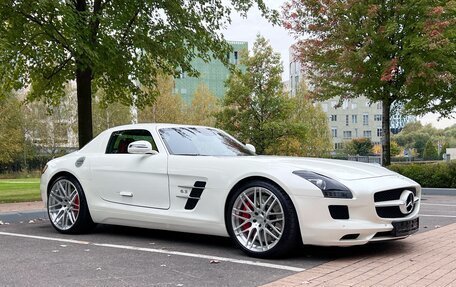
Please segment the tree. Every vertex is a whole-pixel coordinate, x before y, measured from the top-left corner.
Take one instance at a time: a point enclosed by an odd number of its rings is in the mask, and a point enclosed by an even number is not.
[[[313,92],[317,98],[328,98],[339,96],[343,99],[364,95],[373,102],[381,101],[383,106],[383,120],[382,125],[384,136],[382,144],[384,165],[390,165],[390,117],[391,107],[395,105],[404,105],[407,110],[417,114],[422,114],[431,111],[449,115],[456,105],[456,87],[455,83],[456,75],[456,13],[454,1],[440,0],[406,1],[357,1],[353,0],[339,1],[290,0],[284,6],[284,26],[301,39],[296,46],[297,56],[302,63],[312,83],[318,83]]]
[[[438,157],[438,152],[434,142],[431,140],[429,140],[426,144],[423,156],[424,160],[436,160]]]
[[[160,75],[157,79],[157,89],[159,93],[152,105],[147,106],[139,111],[139,122],[168,123],[185,123],[185,118],[184,113],[185,105],[180,95],[174,93],[174,80],[169,76]],[[150,92],[146,90],[145,93]]]
[[[22,127],[23,121],[20,103],[15,97],[15,96],[11,94],[0,100],[0,119],[1,117],[0,126],[0,165],[11,163],[17,159],[23,150],[25,140]]]
[[[275,145],[279,139],[292,133],[295,126],[289,125],[289,116],[293,110],[293,104],[284,91],[281,76],[283,70],[279,53],[274,52],[268,41],[263,37],[258,35],[253,47],[253,55],[249,56],[247,51],[242,51],[241,64],[246,67],[245,72],[238,70],[232,73],[227,80],[227,91],[223,100],[221,112],[217,116],[217,125],[241,140],[253,144],[256,148],[258,153],[262,154]]]
[[[193,97],[191,104],[187,109],[186,116],[186,123],[189,124],[199,125],[214,126],[216,121],[215,116],[219,109],[219,104],[215,96],[209,89],[206,84],[201,83],[197,88]]]
[[[213,55],[226,63],[226,52],[230,49],[220,32],[230,21],[233,10],[244,15],[256,3],[263,15],[274,21],[278,15],[266,7],[263,0],[235,0],[229,1],[217,0],[209,1],[205,0],[181,1],[172,0],[146,1],[134,1],[84,0],[64,1],[0,0],[0,92],[6,92],[31,85],[30,99],[42,98],[47,103],[57,103],[64,93],[63,89],[65,82],[76,79],[77,94],[79,146],[84,146],[92,137],[92,92],[103,88],[108,103],[119,102],[140,107],[152,102],[157,93],[147,96],[140,87],[155,87],[154,77],[162,72],[175,75],[180,69],[192,75],[198,73],[191,65],[191,60],[197,56],[207,60]]]
[[[391,156],[397,156],[401,153],[401,149],[397,142],[395,141],[391,141]]]
[[[93,123],[94,135],[97,135],[101,132],[107,129],[117,126],[132,123],[130,107],[124,105],[120,103],[115,102],[110,104],[107,104],[101,100],[103,97],[103,90],[98,90],[95,96],[92,109]]]
[[[366,156],[371,154],[374,146],[372,142],[369,138],[359,138],[346,142],[344,146],[345,152],[345,153],[349,155],[355,155]]]
[[[274,145],[271,153],[278,154],[282,154],[298,156],[324,157],[329,155],[332,149],[332,142],[330,132],[328,128],[328,118],[319,105],[314,105],[308,91],[306,84],[302,80],[298,88],[295,96],[291,100],[293,104],[293,109],[290,114],[289,118],[289,122],[299,128],[295,129],[296,134],[280,138],[278,144]]]

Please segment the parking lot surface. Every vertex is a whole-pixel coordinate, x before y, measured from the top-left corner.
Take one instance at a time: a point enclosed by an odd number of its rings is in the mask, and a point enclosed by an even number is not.
[[[0,226],[1,253],[0,251],[0,286],[199,286],[258,286],[314,270],[315,268],[331,261],[340,262],[373,257],[396,250],[401,250],[406,253],[415,251],[407,248],[419,236],[412,236],[406,240],[346,248],[303,246],[288,258],[276,260],[259,260],[245,256],[241,251],[234,247],[228,238],[114,226],[100,225],[89,235],[65,235],[57,233],[50,225],[47,219],[20,219],[9,216],[11,222],[7,222],[0,217],[4,224]],[[456,223],[456,196],[424,195],[421,208],[420,233],[433,232],[444,226]]]

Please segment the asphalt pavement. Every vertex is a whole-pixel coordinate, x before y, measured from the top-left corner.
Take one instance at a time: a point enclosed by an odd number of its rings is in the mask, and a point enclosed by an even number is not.
[[[366,256],[378,254],[403,243],[391,242],[344,248],[306,246],[300,247],[290,258],[275,260],[260,260],[248,257],[235,247],[228,238],[106,225],[100,225],[89,235],[65,235],[57,233],[50,225],[43,210],[32,213],[21,212],[11,213],[0,213],[0,240],[1,244],[0,261],[0,286],[166,286],[259,286],[339,258],[349,259],[359,255]],[[429,195],[423,194],[420,216],[420,232],[426,232],[456,222],[456,195]]]

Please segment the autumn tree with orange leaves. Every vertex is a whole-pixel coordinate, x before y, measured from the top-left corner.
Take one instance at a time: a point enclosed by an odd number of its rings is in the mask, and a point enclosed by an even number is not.
[[[444,116],[449,115],[456,105],[456,0],[420,0],[415,1],[393,0],[371,0],[367,1],[351,0],[291,0],[284,4],[283,12],[284,26],[300,40],[295,46],[296,55],[302,63],[306,73],[314,87],[313,94],[318,100],[339,96],[342,100],[363,95],[373,102],[381,101],[383,105],[383,131],[389,131],[391,106],[404,105],[407,111],[418,115],[430,112],[437,112]],[[383,165],[390,165],[390,132],[385,132],[382,144]]]

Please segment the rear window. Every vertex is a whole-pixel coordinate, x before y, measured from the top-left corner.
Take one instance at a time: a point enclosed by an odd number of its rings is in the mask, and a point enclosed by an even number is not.
[[[144,140],[150,142],[154,150],[157,150],[155,143],[152,136],[149,131],[145,130],[125,130],[113,132],[109,140],[106,150],[106,154],[128,154],[128,145],[135,141]]]

